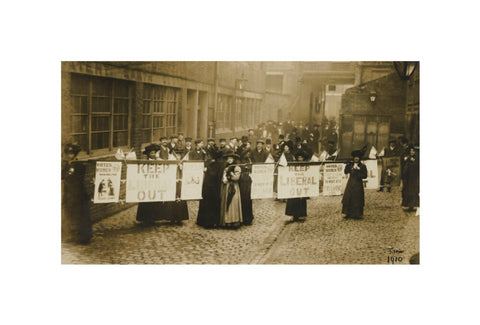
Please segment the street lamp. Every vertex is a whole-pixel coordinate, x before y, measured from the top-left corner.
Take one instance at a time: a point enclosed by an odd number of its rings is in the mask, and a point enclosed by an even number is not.
[[[397,73],[402,80],[409,80],[409,79],[412,75],[417,67],[418,63],[418,61],[404,61],[400,62],[393,62],[395,68],[397,72]]]
[[[377,96],[376,92],[375,91],[371,91],[369,95],[370,102],[373,104],[375,103]]]

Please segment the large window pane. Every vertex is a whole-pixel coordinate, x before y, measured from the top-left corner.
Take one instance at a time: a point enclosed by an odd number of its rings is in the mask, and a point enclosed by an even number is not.
[[[114,115],[114,130],[124,130],[128,129],[128,116],[124,115]]]
[[[147,115],[144,115],[142,119],[142,128],[150,128],[151,126],[150,120],[151,116]]]
[[[114,96],[117,97],[129,97],[128,88],[128,82],[124,81],[116,81],[114,87]]]
[[[147,100],[144,100],[143,103],[143,113],[146,114],[150,113],[151,101]]]
[[[88,95],[89,93],[89,82],[90,78],[86,76],[82,75],[72,74],[71,79],[71,93],[74,95]]]
[[[110,112],[111,110],[111,98],[105,97],[93,97],[92,100],[92,112]]]
[[[128,108],[129,100],[127,99],[115,99],[114,102],[114,113],[128,113]]]
[[[102,133],[93,133],[92,136],[92,149],[99,149],[108,148],[109,146],[110,135],[109,132],[104,132]]]
[[[74,113],[78,113],[87,114],[88,110],[88,97],[86,96],[72,96],[73,111]]]
[[[154,101],[153,106],[154,104],[154,113],[158,113],[163,112],[163,102],[159,101]]]
[[[128,138],[127,140],[128,134],[128,132],[127,131],[124,131],[120,132],[114,132],[113,142],[113,146],[115,147],[127,145],[128,143]]]
[[[158,128],[163,127],[163,116],[153,116],[153,128]]]
[[[72,116],[72,127],[71,132],[74,133],[82,133],[87,132],[88,122],[88,118],[85,114],[84,116]]]
[[[110,116],[93,116],[92,119],[92,131],[109,131],[110,129]]]
[[[103,78],[93,78],[93,96],[111,96],[112,94],[112,81],[111,79]]]

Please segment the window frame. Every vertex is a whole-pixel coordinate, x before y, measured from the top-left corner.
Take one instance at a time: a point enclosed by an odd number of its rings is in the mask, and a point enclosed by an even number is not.
[[[82,146],[82,150],[79,154],[79,158],[86,156],[112,154],[116,148],[128,149],[131,145],[132,92],[131,82],[125,80],[81,74],[72,73],[70,83],[73,84],[73,78],[86,79],[80,82],[86,82],[88,90],[86,94],[76,93],[71,86],[69,97],[71,101],[70,120],[70,128],[69,137],[86,136],[86,148]],[[104,95],[94,94],[93,84],[96,78],[111,82],[109,95]],[[108,133],[109,138],[107,147],[93,149],[92,142],[93,134]],[[93,131],[92,122],[93,118],[103,116],[110,118],[108,130],[99,130]],[[109,109],[102,112],[93,112],[93,98],[108,98]],[[74,102],[75,98],[86,98],[87,104],[87,112],[77,112],[74,108]],[[74,125],[73,121],[75,117],[87,117],[86,130],[84,131],[74,130]],[[127,138],[126,144],[114,146],[114,138],[117,132],[127,132]],[[115,112],[115,106],[116,100],[127,100],[127,111],[122,113]],[[126,129],[115,129],[115,116],[126,116]],[[125,82],[127,89],[127,98],[123,95],[116,95],[114,87],[121,82]]]

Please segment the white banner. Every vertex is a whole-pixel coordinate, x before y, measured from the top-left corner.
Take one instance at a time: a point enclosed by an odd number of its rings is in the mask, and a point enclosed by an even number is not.
[[[319,196],[320,165],[303,165],[291,165],[283,167],[281,166],[278,167],[278,198],[281,199],[301,197],[308,197]]]
[[[167,201],[175,201],[176,189],[176,184],[177,164],[166,164],[159,161],[151,161],[151,162],[127,164],[126,202],[144,202]]]
[[[183,164],[182,173],[181,200],[197,200],[202,199],[202,189],[204,173],[204,162],[191,162],[185,161]]]
[[[273,185],[275,164],[252,164],[252,171],[250,175],[252,180],[251,193],[251,199],[257,199],[274,198],[273,189]]]
[[[95,178],[94,203],[107,203],[118,202],[119,198],[121,173],[122,162],[117,162],[97,161],[96,163]]]
[[[328,196],[341,195],[345,187],[348,176],[344,174],[345,164],[341,163],[328,163],[323,166],[324,167],[323,182],[323,196]]]
[[[377,160],[367,160],[362,162],[366,165],[367,171],[367,175],[368,175],[366,180],[364,180],[366,189],[378,189],[379,187],[379,180],[378,167]]]

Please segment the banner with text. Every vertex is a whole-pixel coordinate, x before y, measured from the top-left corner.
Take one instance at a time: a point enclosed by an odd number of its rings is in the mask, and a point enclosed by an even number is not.
[[[383,157],[382,160],[382,171],[384,174],[384,181],[389,183],[393,186],[399,186],[401,177],[400,173],[401,169],[400,162],[400,157]]]
[[[345,187],[348,176],[344,174],[345,164],[343,163],[332,163],[330,164],[326,164],[323,166],[324,170],[323,177],[323,196],[330,196],[341,195]]]
[[[308,165],[298,164],[300,165],[279,166],[278,171],[278,198],[281,199],[303,197],[308,197],[319,196],[320,165]]]
[[[153,161],[149,162],[142,162],[131,164],[127,164],[126,202],[145,202],[168,201],[175,201],[176,189],[177,164],[166,164],[159,161]]]
[[[273,188],[274,178],[274,174],[275,164],[252,164],[252,171],[250,175],[252,180],[251,191],[251,199],[257,199],[274,198]]]
[[[204,173],[204,162],[192,162],[184,161],[182,171],[181,196],[181,200],[197,200],[202,199],[202,189]]]
[[[117,162],[97,161],[96,163],[95,178],[94,203],[110,203],[119,201],[120,185],[122,162]]]
[[[367,178],[368,179],[364,180],[366,189],[378,189],[379,185],[378,168],[377,160],[366,160],[362,162],[366,165],[367,171]]]

